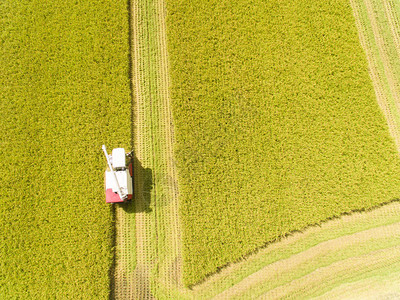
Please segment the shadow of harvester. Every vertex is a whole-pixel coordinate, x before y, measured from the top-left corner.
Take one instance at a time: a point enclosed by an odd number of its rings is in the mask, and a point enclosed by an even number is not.
[[[153,179],[152,170],[149,168],[144,168],[140,162],[134,154],[132,158],[133,166],[133,198],[130,202],[122,203],[121,206],[125,212],[129,213],[148,212],[152,211],[150,207],[151,197],[151,192],[153,188]]]

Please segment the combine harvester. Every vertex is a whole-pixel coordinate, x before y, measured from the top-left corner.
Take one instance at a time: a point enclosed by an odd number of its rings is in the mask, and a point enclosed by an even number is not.
[[[105,185],[106,203],[119,203],[126,202],[131,200],[133,196],[133,183],[132,179],[133,175],[133,168],[131,160],[131,154],[125,154],[124,148],[116,148],[112,150],[112,155],[108,155],[105,145],[103,145],[102,148],[107,160],[108,167],[105,173]],[[129,159],[129,165],[126,165],[126,157],[130,158]]]

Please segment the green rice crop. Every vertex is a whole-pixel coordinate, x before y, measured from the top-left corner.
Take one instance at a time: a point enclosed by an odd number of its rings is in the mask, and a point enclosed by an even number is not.
[[[104,299],[108,297],[110,288],[109,275],[113,254],[113,220],[111,206],[105,204],[103,181],[105,162],[101,149],[101,144],[106,144],[110,150],[118,145],[129,149],[130,135],[130,95],[128,69],[128,13],[126,1],[84,1],[80,0],[54,1],[6,1],[0,1],[0,179],[0,299]]]
[[[400,197],[400,160],[382,113],[376,101],[364,53],[360,45],[350,4],[345,0],[312,1],[274,0],[270,1],[252,0],[219,1],[215,0],[167,0],[168,49],[170,57],[171,90],[176,137],[176,153],[178,162],[181,216],[183,229],[184,280],[187,285],[194,284],[219,268],[290,232],[352,210],[364,209]]]

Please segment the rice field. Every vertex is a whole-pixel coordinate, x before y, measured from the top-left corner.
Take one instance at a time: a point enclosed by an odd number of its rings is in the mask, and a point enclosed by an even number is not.
[[[128,14],[125,1],[103,1],[94,3],[86,1],[6,1],[0,2],[0,168],[0,229],[0,299],[106,299],[110,292],[110,271],[113,261],[114,219],[111,207],[105,205],[103,180],[105,164],[100,145],[105,144],[110,148],[120,146],[130,149],[130,93],[128,67]]]
[[[393,0],[309,1],[236,1],[133,0],[128,2],[108,2],[88,3],[81,1],[54,3],[5,1],[0,4],[0,84],[1,137],[0,142],[1,190],[0,197],[0,299],[88,298],[143,299],[270,299],[293,298],[343,299],[375,297],[398,297],[400,259],[398,237],[400,233],[399,176],[398,84],[400,6]],[[112,207],[104,204],[103,185],[104,160],[100,148],[102,144],[135,149],[135,192],[133,204]]]
[[[206,1],[180,1],[168,0],[167,5],[168,48],[170,61],[171,93],[175,130],[181,217],[183,236],[183,268],[184,284],[191,285],[200,281],[226,264],[236,261],[258,248],[291,232],[347,212],[368,208],[399,198],[399,158],[394,141],[390,134],[383,114],[378,105],[368,69],[366,57],[360,43],[352,9],[348,1]]]

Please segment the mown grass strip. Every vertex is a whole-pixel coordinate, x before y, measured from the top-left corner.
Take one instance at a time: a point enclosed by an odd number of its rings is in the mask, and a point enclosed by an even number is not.
[[[130,128],[130,97],[128,67],[128,17],[125,1],[100,2],[76,1],[0,1],[0,111],[2,115],[0,119],[0,183],[0,298],[5,299],[92,299],[107,298],[110,291],[110,269],[113,258],[113,219],[111,207],[105,204],[103,174],[105,165],[100,146],[129,148]]]
[[[171,88],[176,132],[184,248],[184,269],[185,283],[190,285],[197,282],[220,267],[289,232],[354,209],[368,208],[399,197],[399,158],[382,114],[377,105],[364,54],[360,46],[351,8],[347,1],[277,1],[268,2],[240,0],[227,3],[216,2],[168,0],[167,19],[172,82]]]

